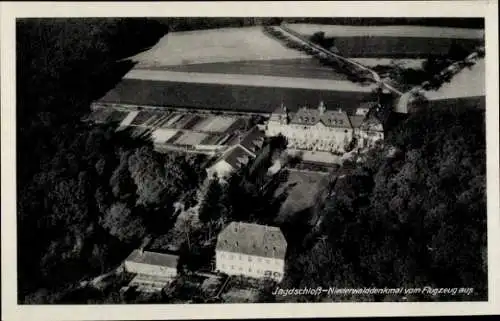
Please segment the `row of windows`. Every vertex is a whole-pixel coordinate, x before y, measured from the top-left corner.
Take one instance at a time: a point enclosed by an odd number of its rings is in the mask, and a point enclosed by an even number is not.
[[[271,271],[258,269],[252,269],[250,266],[248,269],[241,267],[237,267],[233,265],[228,265],[222,264],[221,267],[224,271],[226,268],[226,267],[232,270],[236,270],[242,272],[248,270],[249,273],[255,272],[258,274],[268,274],[272,273]],[[276,275],[276,273],[280,274],[278,272],[274,272]]]
[[[281,277],[281,273],[275,271],[275,272],[267,270],[262,270],[258,269],[256,270],[252,270],[252,268],[248,268],[248,272],[251,273],[255,272],[256,274],[263,275],[266,277],[272,277],[277,278]],[[232,270],[237,270],[242,273],[243,273],[244,268],[240,267],[238,269],[233,265],[229,266],[227,266],[229,268]],[[225,270],[226,268],[227,267],[224,265],[222,265],[222,269]]]
[[[292,125],[284,125],[287,126],[289,130],[304,130],[309,131],[328,132],[337,132],[342,130],[342,128],[338,128],[326,127],[321,128],[308,126]],[[351,131],[354,129],[343,129],[344,133],[348,133],[346,132]]]
[[[230,255],[220,254],[221,258],[227,258],[231,260],[239,259],[241,261],[243,260],[243,256],[242,255],[238,255],[228,254]],[[271,260],[269,259],[264,259],[260,257],[258,257],[256,261],[262,263],[262,262],[266,262],[267,264],[271,264]],[[253,260],[254,259],[250,256],[247,257],[248,262],[252,262]],[[274,261],[276,265],[279,265],[279,261],[275,260]]]

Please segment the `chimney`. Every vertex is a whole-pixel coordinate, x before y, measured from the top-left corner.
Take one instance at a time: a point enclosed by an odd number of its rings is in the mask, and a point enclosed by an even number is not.
[[[149,244],[151,240],[150,236],[148,236],[144,238],[139,248],[138,249],[140,255],[142,256],[144,253],[144,248]]]

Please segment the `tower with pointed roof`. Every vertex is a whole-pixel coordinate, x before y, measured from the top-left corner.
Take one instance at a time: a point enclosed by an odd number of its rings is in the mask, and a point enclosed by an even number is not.
[[[325,113],[326,109],[326,107],[323,101],[321,100],[319,104],[318,108],[320,115],[323,115]]]
[[[288,109],[282,101],[281,104],[281,112],[282,110],[281,123],[284,124],[288,124],[289,122],[289,116]]]

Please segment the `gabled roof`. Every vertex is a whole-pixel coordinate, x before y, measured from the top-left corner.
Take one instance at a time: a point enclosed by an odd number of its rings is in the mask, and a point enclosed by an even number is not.
[[[352,115],[348,118],[350,118],[350,121],[353,128],[360,128],[366,116],[360,115]]]
[[[222,156],[217,162],[221,161],[222,160],[229,164],[229,165],[235,169],[239,169],[242,165],[247,164],[247,162],[251,160],[255,155],[250,153],[250,152],[238,145],[235,145],[235,146],[231,148],[225,153]]]
[[[283,234],[280,229],[276,227],[240,222],[232,222],[221,231],[218,237],[216,250],[264,257],[281,259],[285,258],[287,243]]]
[[[129,256],[126,260],[127,261],[146,264],[150,265],[163,266],[173,268],[177,268],[178,261],[179,257],[176,255],[160,253],[145,251],[141,252],[140,250],[134,250]]]
[[[259,128],[256,126],[251,129],[251,130],[244,134],[239,143],[243,148],[247,149],[247,150],[255,155],[262,147],[263,146],[265,134],[261,131],[260,132]]]

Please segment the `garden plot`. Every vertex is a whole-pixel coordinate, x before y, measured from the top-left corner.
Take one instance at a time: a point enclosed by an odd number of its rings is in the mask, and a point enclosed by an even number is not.
[[[125,118],[120,124],[120,126],[127,127],[125,126],[129,126],[134,119],[139,113],[138,111],[131,111],[133,112],[129,112],[127,116]]]
[[[178,138],[174,143],[174,144],[181,145],[186,145],[190,146],[199,145],[208,135],[209,134],[194,132],[189,132],[184,132],[183,135]]]
[[[224,139],[224,135],[220,134],[209,134],[204,140],[199,143],[202,145],[215,145],[219,144],[222,139],[223,137]]]
[[[182,114],[174,113],[172,114],[171,114],[169,118],[167,118],[165,122],[160,126],[163,128],[169,128],[173,127],[176,122],[180,120],[183,116]]]
[[[224,28],[208,30],[201,30],[185,32],[172,32],[163,37],[154,47],[147,51],[132,57],[132,60],[137,61],[139,66],[167,66],[206,63],[257,60],[289,59],[308,58],[307,54],[287,48],[277,41],[269,37],[262,32],[261,27],[246,27],[244,28]]]
[[[189,114],[184,114],[182,118],[178,119],[176,123],[174,125],[175,128],[180,129],[189,129],[199,122],[199,117],[195,115]]]
[[[194,126],[193,130],[204,132],[223,132],[227,130],[232,124],[236,122],[236,118],[230,117],[218,116],[210,117],[205,119]]]
[[[417,38],[434,38],[467,39],[472,39],[479,40],[484,39],[484,30],[478,29],[457,28],[447,27],[437,27],[410,25],[373,26],[360,26],[338,25],[314,24],[287,24],[287,27],[305,36],[310,36],[319,31],[323,31],[326,37],[358,37],[362,36],[377,37],[394,37]]]
[[[157,112],[147,111],[140,111],[136,117],[132,120],[130,124],[133,125],[138,126],[143,125],[141,126],[146,126],[146,124],[158,119],[161,115],[161,114]]]
[[[160,144],[165,143],[175,135],[178,131],[174,129],[161,128],[156,130],[152,133],[152,137],[154,141],[154,143]]]
[[[182,126],[182,129],[189,130],[191,129],[197,124],[204,120],[204,117],[202,117],[198,115],[191,115],[189,119],[184,122]]]

